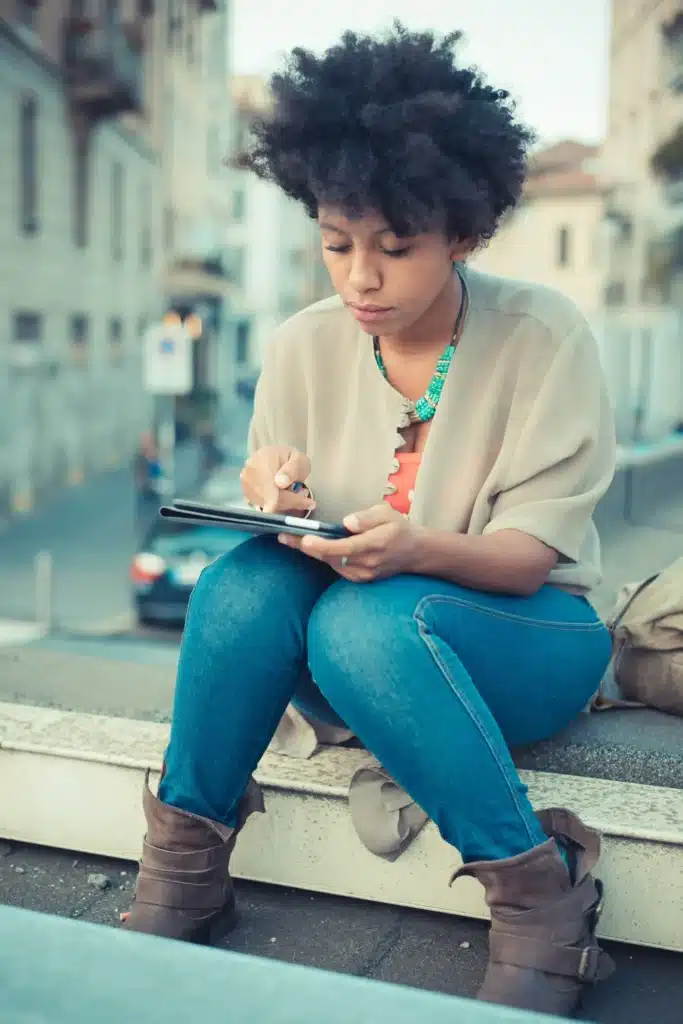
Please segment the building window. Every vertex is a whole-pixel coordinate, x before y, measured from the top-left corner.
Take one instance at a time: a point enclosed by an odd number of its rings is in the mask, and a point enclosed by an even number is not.
[[[124,341],[123,330],[123,320],[119,317],[111,317],[109,323],[109,341],[110,363],[117,366],[123,362],[123,345]]]
[[[570,245],[571,241],[570,230],[566,225],[559,228],[557,238],[557,264],[561,267],[565,267],[569,265],[571,258]]]
[[[20,199],[19,206],[21,231],[25,234],[36,234],[39,226],[38,195],[38,171],[37,167],[38,153],[38,102],[35,96],[26,94],[21,97],[20,108],[20,141],[19,150],[20,172],[19,180],[20,188]]]
[[[244,221],[246,212],[246,195],[244,189],[234,189],[232,197],[232,220],[236,223],[241,223]]]
[[[244,247],[233,247],[229,249],[227,259],[227,266],[228,276],[234,283],[240,287],[244,286],[246,264],[245,251]]]
[[[82,364],[87,362],[89,342],[89,317],[84,314],[73,314],[70,320],[70,348],[73,361],[77,363]]]
[[[124,167],[118,160],[112,164],[111,175],[111,253],[114,261],[119,262],[123,260],[124,238]]]
[[[191,11],[187,15],[186,30],[186,52],[188,64],[193,65],[197,57],[197,36],[195,30],[195,26],[194,22],[195,12]]]
[[[236,333],[236,361],[238,365],[243,367],[249,363],[249,325],[248,321],[241,321],[237,324]]]
[[[18,0],[17,7],[17,11],[19,23],[35,32],[38,26],[37,22],[39,2],[36,0]]]
[[[182,41],[183,25],[183,4],[184,0],[168,0],[167,29],[167,48],[171,51],[177,50]]]
[[[624,305],[625,297],[625,286],[623,281],[613,281],[608,284],[605,289],[605,305],[612,307]]]
[[[86,248],[88,244],[88,215],[89,181],[88,173],[89,165],[89,148],[86,141],[77,139],[74,151],[74,206],[73,210],[74,224],[74,244],[79,248]]]
[[[166,207],[164,211],[164,249],[171,252],[175,246],[176,222],[176,215],[174,210],[170,207]]]
[[[23,312],[14,313],[14,341],[20,343],[40,343],[42,339],[43,318],[41,314],[33,312]]]
[[[43,316],[37,312],[20,311],[13,314],[13,340],[14,344],[10,356],[10,363],[17,368],[30,368],[37,365],[41,359],[41,345],[43,333]]]
[[[151,221],[152,213],[152,196],[150,187],[148,181],[142,184],[140,191],[140,222],[141,226],[140,231],[140,263],[143,268],[150,268],[152,264],[152,225]]]

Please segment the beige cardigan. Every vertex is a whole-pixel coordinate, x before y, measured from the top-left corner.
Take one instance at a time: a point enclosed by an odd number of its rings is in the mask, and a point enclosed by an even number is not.
[[[426,526],[476,535],[514,527],[538,538],[561,553],[549,581],[584,592],[600,580],[599,541],[590,515],[609,485],[615,468],[614,424],[595,341],[585,320],[570,300],[547,288],[465,271],[470,301],[468,315],[427,440],[416,482],[411,518]],[[336,296],[309,307],[280,326],[268,350],[257,389],[249,442],[250,451],[267,444],[290,444],[309,454],[313,468],[309,482],[317,501],[316,518],[336,522],[346,514],[373,506],[386,494],[400,436],[397,429],[406,423],[406,401],[385,379],[375,364],[371,341]]]
[[[468,316],[431,426],[416,482],[410,517],[429,527],[478,535],[512,527],[536,537],[557,550],[561,558],[549,577],[552,583],[583,594],[600,580],[600,548],[591,513],[612,480],[615,466],[614,424],[594,338],[584,318],[568,299],[548,288],[494,277],[464,269],[469,298]],[[267,352],[257,390],[249,440],[250,451],[267,444],[290,444],[309,454],[313,465],[309,482],[317,501],[316,517],[332,522],[377,503],[388,493],[388,478],[395,469],[395,450],[402,442],[398,429],[407,423],[406,401],[386,381],[375,364],[372,344],[337,296],[309,307],[280,326]],[[358,774],[349,797],[355,825],[368,848],[384,855],[396,855],[426,818],[377,765]],[[322,728],[290,708],[270,748],[294,756],[312,756],[318,742],[337,742],[350,734]]]

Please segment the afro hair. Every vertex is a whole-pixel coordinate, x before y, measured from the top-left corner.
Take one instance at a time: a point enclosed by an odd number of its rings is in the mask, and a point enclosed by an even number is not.
[[[482,242],[492,237],[502,216],[517,203],[525,177],[527,152],[534,135],[516,119],[514,105],[507,91],[490,87],[475,68],[459,66],[455,58],[461,32],[438,37],[432,32],[411,32],[397,21],[387,34],[377,37],[346,32],[339,43],[320,56],[301,48],[293,49],[284,70],[271,78],[272,103],[267,112],[252,123],[252,142],[237,164],[278,185],[288,196],[302,203],[311,217],[317,217],[318,206],[330,206],[353,218],[374,211],[384,216],[394,231],[403,236],[440,227],[449,238]]]

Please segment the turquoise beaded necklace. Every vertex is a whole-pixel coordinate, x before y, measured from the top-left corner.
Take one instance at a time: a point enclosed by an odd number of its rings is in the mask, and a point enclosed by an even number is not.
[[[461,285],[461,296],[460,305],[451,341],[439,359],[431,381],[424,395],[414,403],[410,403],[411,407],[408,414],[411,424],[430,421],[435,414],[456,347],[459,332],[465,309],[467,294],[466,285],[460,271],[456,269]],[[387,373],[383,358],[380,350],[379,339],[376,335],[373,339],[374,354],[377,366],[387,380]]]

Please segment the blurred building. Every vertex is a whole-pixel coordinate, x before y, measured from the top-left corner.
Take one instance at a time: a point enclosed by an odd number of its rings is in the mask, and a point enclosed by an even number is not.
[[[674,451],[683,443],[683,7],[682,0],[612,0],[609,66],[609,99],[608,128],[603,148],[600,173],[606,191],[604,220],[608,240],[604,315],[596,325],[617,417],[617,433],[622,442],[674,442]]]
[[[150,4],[94,5],[56,0],[0,0],[0,129],[4,141],[0,175],[0,311],[0,508],[29,508],[38,493],[69,480],[76,481],[88,470],[106,467],[131,449],[142,408],[136,342],[143,323],[159,313],[160,293],[154,254],[159,227],[152,198],[160,188],[158,164],[151,138],[153,127],[141,121],[146,102],[144,68]]]
[[[0,128],[4,142],[0,186],[0,314],[0,511],[28,509],[43,492],[129,459],[154,410],[141,384],[141,339],[147,326],[172,306],[199,313],[205,328],[195,349],[197,390],[224,376],[230,390],[229,368],[234,359],[234,346],[218,344],[226,322],[227,281],[223,260],[230,196],[221,159],[228,140],[220,134],[229,121],[230,0],[0,0]]]
[[[262,181],[249,171],[233,169],[229,262],[232,277],[239,287],[235,295],[234,311],[236,323],[238,373],[247,378],[260,368],[263,353],[277,324],[306,306],[331,293],[331,284],[322,260],[319,233],[316,222],[309,218],[301,205],[288,198],[273,184]],[[248,142],[251,121],[270,103],[268,91],[262,79],[250,75],[233,78],[234,134],[231,147],[234,155],[243,150]]]
[[[541,283],[558,289],[573,299],[587,316],[595,313],[602,306],[605,278],[604,231],[602,225],[605,192],[597,175],[599,148],[572,141],[564,141],[536,153],[531,160],[522,200],[513,213],[507,217],[496,236],[473,260],[473,264],[488,272]]]
[[[605,212],[611,232],[609,278],[606,288],[606,301],[609,306],[650,307],[682,302],[680,280],[683,269],[683,3],[679,0],[612,0],[612,21],[609,78],[610,85],[608,130],[603,152],[602,176],[610,191]]]
[[[164,130],[160,151],[163,193],[164,304],[184,317],[194,313],[202,323],[202,332],[194,346],[194,395],[178,402],[178,415],[192,428],[227,414],[234,391],[236,343],[231,297],[238,287],[229,259],[231,195],[228,169],[225,163],[232,139],[232,114],[230,98],[231,0],[172,0],[159,7],[165,14],[163,58],[157,67],[155,93]]]

